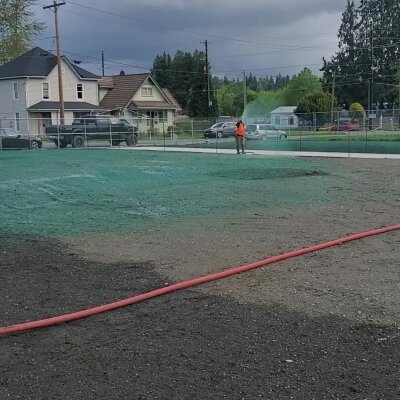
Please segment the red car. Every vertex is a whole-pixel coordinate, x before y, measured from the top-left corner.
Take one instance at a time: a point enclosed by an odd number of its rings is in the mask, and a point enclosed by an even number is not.
[[[359,125],[357,123],[349,121],[341,121],[338,123],[336,123],[330,126],[330,131],[359,131],[360,129]]]

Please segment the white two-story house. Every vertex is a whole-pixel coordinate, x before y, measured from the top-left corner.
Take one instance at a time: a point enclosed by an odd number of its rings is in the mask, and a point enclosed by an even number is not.
[[[169,126],[174,124],[175,115],[182,110],[177,101],[169,90],[165,88],[161,88],[155,80],[149,73],[137,74],[127,74],[121,73],[121,75],[105,77],[99,81],[99,89],[100,107],[113,115],[134,120],[140,131],[144,133],[154,129],[160,133],[167,130]]]
[[[43,135],[46,126],[50,124],[58,124],[60,108],[57,63],[56,56],[40,48],[36,47],[11,61],[0,66],[0,126],[13,128],[19,131],[33,135]],[[62,57],[62,74],[65,117],[65,124],[71,124],[74,118],[93,112],[99,112],[99,98],[98,85],[99,77],[71,63],[66,57]]]

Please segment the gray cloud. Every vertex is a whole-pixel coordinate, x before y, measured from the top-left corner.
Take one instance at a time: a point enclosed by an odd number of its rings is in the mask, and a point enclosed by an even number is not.
[[[247,2],[235,0],[138,0],[134,2],[126,0],[82,0],[68,1],[60,10],[60,20],[62,49],[70,59],[80,59],[83,67],[100,74],[100,53],[105,50],[107,73],[118,73],[122,68],[127,72],[141,71],[136,66],[149,67],[156,55],[165,51],[172,55],[179,49],[186,51],[203,48],[202,41],[208,39],[212,69],[216,73],[234,76],[244,69],[252,71],[257,75],[273,75],[279,72],[292,74],[299,71],[300,67],[287,68],[292,65],[308,65],[317,72],[323,56],[328,57],[333,54],[336,48],[337,35],[341,14],[345,9],[346,0],[335,1],[327,0],[251,0]],[[54,48],[53,39],[44,39],[53,35],[53,16],[51,12],[42,10],[43,3],[34,7],[38,17],[48,25],[47,31],[36,44],[46,49]]]

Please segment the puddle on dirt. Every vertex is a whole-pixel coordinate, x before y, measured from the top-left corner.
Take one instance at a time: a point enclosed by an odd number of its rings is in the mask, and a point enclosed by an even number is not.
[[[256,180],[271,179],[292,178],[314,176],[325,176],[329,174],[325,171],[311,170],[306,170],[287,168],[269,168],[267,169],[250,169],[230,171],[216,172],[211,172],[210,175],[222,178],[227,178],[241,180]]]

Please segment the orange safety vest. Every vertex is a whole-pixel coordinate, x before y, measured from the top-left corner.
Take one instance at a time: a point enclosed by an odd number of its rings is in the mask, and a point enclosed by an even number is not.
[[[245,125],[241,123],[237,128],[236,126],[235,132],[237,136],[245,136],[246,131],[246,127]]]

